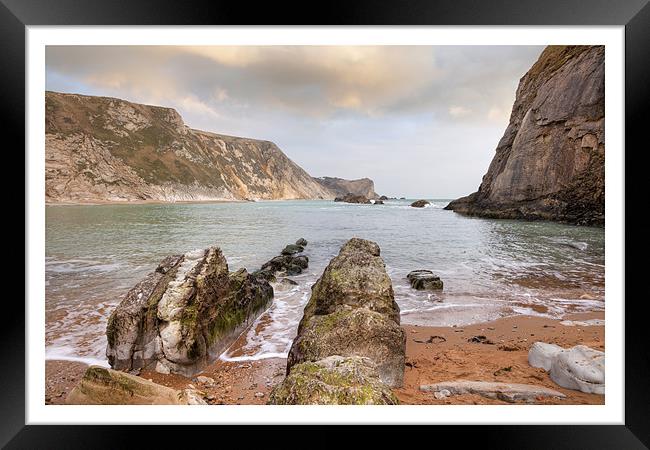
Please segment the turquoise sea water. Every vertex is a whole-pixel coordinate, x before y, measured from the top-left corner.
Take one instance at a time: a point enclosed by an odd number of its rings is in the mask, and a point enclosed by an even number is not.
[[[388,200],[385,205],[356,205],[326,201],[275,201],[248,203],[70,206],[46,206],[46,353],[48,358],[75,359],[105,364],[105,325],[109,314],[124,294],[165,256],[214,245],[221,246],[232,271],[242,266],[252,271],[280,252],[284,245],[302,237],[310,241],[305,253],[310,257],[310,266],[306,273],[293,278],[300,284],[289,292],[278,291],[273,305],[248,332],[246,346],[223,353],[223,359],[247,360],[286,355],[313,283],[346,240],[355,236],[373,240],[379,244],[402,312],[402,322],[433,325],[465,325],[509,315],[532,314],[560,317],[568,312],[604,310],[604,229],[572,226],[545,222],[526,222],[465,217],[443,209],[448,200],[433,200],[430,207],[420,209],[409,207],[411,200]],[[410,288],[405,277],[413,269],[430,269],[440,275],[445,284],[443,293],[418,292]]]

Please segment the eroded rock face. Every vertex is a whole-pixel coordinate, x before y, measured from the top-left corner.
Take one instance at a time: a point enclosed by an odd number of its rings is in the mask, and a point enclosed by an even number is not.
[[[460,213],[496,218],[535,219],[555,220],[579,224],[604,225],[604,163],[605,159],[604,108],[604,46],[549,46],[543,51],[538,60],[520,81],[509,124],[497,147],[495,156],[477,192],[449,203],[447,208]]]
[[[316,181],[290,159],[272,142],[221,135],[192,129],[185,125],[180,115],[174,109],[133,103],[114,98],[46,92],[46,142],[45,146],[46,202],[84,202],[145,200],[174,201],[268,199],[335,198],[335,193]]]
[[[389,405],[398,404],[398,401],[388,386],[381,382],[375,364],[371,359],[362,357],[351,357],[331,356],[315,362],[306,362],[296,365],[282,383],[271,392],[268,404],[289,405],[287,404],[302,405],[314,404],[321,405]]]
[[[295,365],[310,361],[316,361],[335,355],[346,357],[351,356],[369,357],[375,364],[382,381],[391,386],[401,386],[403,379],[405,351],[405,334],[400,326],[399,307],[395,301],[391,281],[388,276],[377,243],[353,237],[342,247],[337,257],[333,258],[321,277],[312,288],[312,294],[298,328],[298,333],[289,353],[287,365],[288,374]]]
[[[198,392],[188,389],[179,391],[152,382],[130,374],[97,366],[92,366],[87,369],[79,383],[70,393],[66,399],[66,404],[87,405],[176,405],[201,404],[207,404]]]
[[[149,367],[163,373],[177,373],[189,376],[195,373],[232,343],[239,333],[270,305],[273,297],[273,289],[264,278],[251,275],[243,268],[231,274],[220,248],[212,247],[164,259],[156,270],[130,290],[109,318],[107,326],[107,355],[109,362],[114,369],[129,371]]]

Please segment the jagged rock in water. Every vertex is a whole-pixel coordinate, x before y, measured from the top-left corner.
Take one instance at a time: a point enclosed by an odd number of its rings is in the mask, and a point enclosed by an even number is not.
[[[300,253],[304,251],[304,247],[300,245],[296,244],[288,244],[281,252],[282,255],[292,255],[298,253]]]
[[[551,343],[535,342],[529,351],[528,360],[531,367],[539,367],[549,372],[550,377],[554,382],[563,387],[588,393],[605,394],[605,353],[580,344],[567,350]]]
[[[337,197],[333,200],[336,202],[356,203],[359,204],[371,204],[370,200],[366,197],[362,195],[357,195],[349,193],[341,197]]]
[[[177,373],[189,376],[194,374],[219,354],[238,337],[241,332],[271,304],[274,289],[263,278],[248,274],[245,268],[229,274],[227,263],[220,249],[215,246],[181,255],[165,258],[157,268],[128,292],[109,318],[106,331],[108,343],[106,355],[112,368],[125,371],[154,367],[156,371],[164,373]]]
[[[402,386],[405,356],[405,336],[400,324],[399,307],[395,301],[391,281],[386,272],[377,243],[353,237],[344,245],[337,256],[331,260],[323,274],[312,288],[312,295],[306,307],[287,360],[287,372],[291,372],[293,366],[308,361],[317,361],[333,355],[369,357],[375,363],[382,381],[391,386]]]
[[[78,385],[74,387],[66,399],[66,404],[87,405],[173,405],[206,404],[198,392],[188,389],[180,391],[157,384],[139,377],[122,372],[97,366],[90,366],[84,374]]]
[[[365,197],[369,199],[374,199],[379,197],[374,190],[374,183],[372,179],[365,178],[354,180],[348,180],[332,177],[321,177],[313,179],[327,189],[333,192],[338,197],[342,197],[347,194],[351,194]]]
[[[284,292],[288,291],[292,289],[296,286],[298,285],[298,283],[288,278],[282,278],[273,284],[274,291],[277,292]]]
[[[291,276],[299,274],[308,267],[309,260],[306,255],[295,255],[302,252],[307,244],[307,241],[301,238],[294,244],[289,244],[282,250],[282,254],[273,258],[269,261],[262,265],[261,269],[253,274],[269,281],[276,281],[276,274],[282,274],[286,276]]]
[[[417,200],[410,205],[411,207],[422,208],[431,203],[426,200]]]
[[[384,201],[390,199],[387,196],[383,195],[379,197],[379,200]]]
[[[387,385],[381,381],[374,362],[368,358],[360,357],[351,357],[331,356],[314,362],[304,362],[293,367],[290,373],[270,394],[268,404],[285,405],[306,405],[310,404],[323,405],[391,405],[398,404],[398,400]]]
[[[418,290],[443,290],[443,283],[441,279],[430,270],[416,270],[409,273],[407,277],[412,287]]]
[[[114,98],[45,92],[46,139],[45,150],[46,202],[86,202],[152,200],[163,201],[334,198],[336,194],[316,181],[290,159],[272,142],[216,134],[189,128],[174,109],[133,103]]]
[[[497,147],[495,156],[477,192],[451,202],[446,208],[461,213],[496,218],[541,219],[591,225],[604,225],[604,164],[605,160],[604,57],[604,46],[549,46],[543,51],[538,60],[520,81],[509,124]]]
[[[384,203],[384,201],[382,200],[376,200],[372,203],[375,205],[383,205]]]

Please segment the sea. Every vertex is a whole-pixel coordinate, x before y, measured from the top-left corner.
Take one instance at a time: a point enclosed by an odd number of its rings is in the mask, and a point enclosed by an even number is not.
[[[605,228],[582,227],[549,222],[533,222],[467,217],[444,209],[450,200],[432,198],[426,208],[409,207],[414,199],[386,200],[384,205],[349,204],[324,200],[307,200],[177,204],[46,205],[45,306],[46,358],[79,361],[107,366],[105,329],[108,317],[128,291],[166,256],[217,245],[222,249],[231,271],[244,267],[252,272],[280,252],[285,245],[303,237],[309,242],[305,250],[310,266],[304,273],[291,278],[299,284],[288,290],[276,289],[273,304],[246,333],[244,344],[226,350],[219,358],[228,361],[248,361],[287,356],[313,284],[345,242],[355,236],[378,243],[401,311],[401,323],[436,326],[463,326],[509,316],[526,315],[560,318],[570,313],[604,310],[605,264]],[[429,269],[441,277],[445,287],[440,293],[412,290],[405,275],[415,269]]]

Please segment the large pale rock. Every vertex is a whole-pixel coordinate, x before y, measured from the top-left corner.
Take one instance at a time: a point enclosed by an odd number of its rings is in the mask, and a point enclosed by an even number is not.
[[[462,213],[497,218],[546,219],[582,224],[604,225],[604,211],[605,111],[604,107],[605,93],[604,84],[605,50],[603,46],[549,46],[543,51],[538,60],[520,81],[508,126],[496,149],[496,153],[478,191],[466,197],[451,202],[446,208]]]
[[[471,394],[476,394],[493,399],[498,399],[512,403],[523,401],[524,402],[533,403],[540,397],[546,397],[565,398],[566,396],[560,392],[540,386],[512,383],[458,380],[443,382],[430,385],[421,385],[420,390],[436,393],[443,392],[450,395]]]
[[[196,391],[188,390],[178,391],[126,373],[97,366],[92,366],[87,369],[78,385],[74,387],[66,399],[66,404],[89,405],[172,405],[207,404]]]
[[[266,280],[248,274],[244,268],[230,274],[225,258],[217,246],[164,259],[156,270],[139,283],[128,293],[109,318],[107,326],[107,356],[112,368],[128,371],[151,366],[161,373],[179,373],[185,375],[193,375],[230,345],[246,327],[268,307],[273,297],[273,289]]]
[[[312,295],[306,307],[287,360],[287,370],[289,374],[294,365],[309,361],[316,361],[335,355],[368,357],[375,363],[382,381],[392,386],[402,386],[403,380],[405,349],[405,335],[400,325],[399,308],[395,301],[391,281],[388,276],[377,243],[353,237],[344,245],[337,256],[329,264],[322,275],[312,289]]]
[[[282,383],[274,388],[270,395],[268,404],[285,405],[289,404],[296,405],[389,405],[398,404],[398,401],[388,386],[382,383],[374,363],[370,358],[331,356],[315,362],[304,362],[293,367],[289,375],[284,379]]]
[[[531,366],[543,368],[548,371],[551,379],[560,386],[584,392],[605,395],[605,353],[585,346],[579,345],[568,349],[564,349],[555,345],[536,342],[529,351],[528,361]]]

